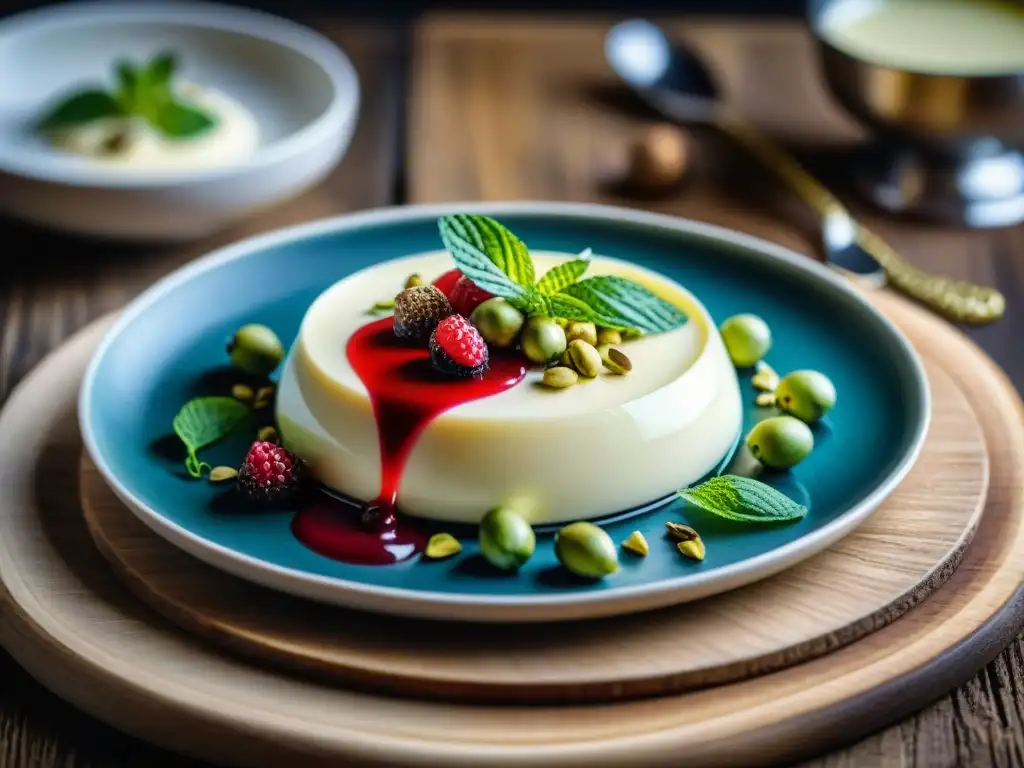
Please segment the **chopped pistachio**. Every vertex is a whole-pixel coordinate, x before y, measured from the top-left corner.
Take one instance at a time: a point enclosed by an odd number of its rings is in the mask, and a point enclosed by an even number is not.
[[[646,556],[649,552],[649,547],[648,543],[643,535],[640,531],[633,531],[622,543],[622,547],[640,556]]]
[[[254,393],[251,388],[243,384],[237,384],[232,387],[231,393],[233,397],[241,401],[248,401],[252,400]]]
[[[442,559],[456,554],[462,550],[460,542],[450,534],[446,533],[440,533],[432,535],[424,549],[424,556],[429,559]]]
[[[215,483],[224,482],[236,478],[238,474],[237,470],[235,468],[224,466],[217,466],[210,471],[209,478],[210,482]]]
[[[258,431],[257,438],[259,441],[278,442],[278,433],[274,426],[265,426]]]

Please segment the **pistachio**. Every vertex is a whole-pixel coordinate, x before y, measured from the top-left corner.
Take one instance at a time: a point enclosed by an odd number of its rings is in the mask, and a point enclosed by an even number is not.
[[[767,467],[778,470],[784,470],[794,467],[810,455],[814,446],[814,437],[810,428],[803,421],[787,415],[765,419],[754,426],[746,437],[746,445],[754,457]]]
[[[836,405],[836,390],[831,380],[819,371],[801,370],[787,374],[779,383],[775,391],[778,405],[782,411],[810,424],[817,422]]]
[[[640,556],[646,556],[649,552],[649,547],[648,543],[643,535],[640,531],[633,531],[622,543],[622,547]]]
[[[267,407],[272,403],[273,395],[275,390],[274,386],[270,385],[259,388],[255,395],[253,406],[256,409],[261,409]]]
[[[460,542],[450,534],[446,533],[438,533],[431,536],[424,550],[424,556],[429,559],[441,559],[449,557],[460,552],[462,548]]]
[[[772,339],[770,328],[761,317],[751,314],[740,314],[727,318],[720,327],[720,334],[733,364],[738,368],[747,368],[752,367],[765,356],[771,347]]]
[[[571,357],[567,348],[558,359],[559,364],[572,368],[572,362]]]
[[[252,400],[254,393],[250,387],[242,384],[233,385],[231,392],[233,397],[241,401],[247,401]]]
[[[698,532],[690,526],[670,521],[666,523],[669,534],[678,541],[682,542],[689,541],[700,538]]]
[[[643,337],[643,332],[638,330],[632,329],[622,329],[619,331],[623,341],[634,340]]]
[[[478,330],[485,341],[493,346],[500,347],[509,347],[516,341],[525,321],[524,315],[503,298],[495,297],[484,301],[473,310],[470,316],[470,321]]]
[[[558,317],[553,318],[555,323],[564,329],[566,328],[570,321],[564,318]]]
[[[279,437],[276,429],[272,426],[266,426],[258,430],[257,437],[259,441],[277,442]]]
[[[420,286],[424,284],[423,279],[421,275],[417,273],[412,273],[414,274],[409,275],[405,283],[404,288],[407,289]]]
[[[624,353],[617,349],[603,344],[598,350],[603,364],[611,373],[618,375],[624,375],[628,373],[632,370],[632,364],[630,359]]]
[[[247,373],[258,376],[266,376],[273,372],[284,358],[285,350],[279,339],[271,329],[257,324],[248,324],[238,329],[227,346],[228,354],[235,365]]]
[[[705,546],[701,538],[690,540],[677,543],[677,548],[683,555],[694,560],[703,561],[705,557]]]
[[[549,368],[544,372],[542,380],[543,385],[551,388],[560,389],[571,387],[578,382],[578,375],[573,369],[561,366]]]
[[[760,392],[755,399],[755,404],[759,407],[773,407],[776,403],[776,395],[772,392]]]
[[[523,517],[507,507],[499,507],[486,514],[479,524],[478,536],[481,553],[493,566],[502,570],[517,570],[533,555],[535,547],[535,535],[532,528]]]
[[[567,350],[573,367],[579,374],[587,378],[594,378],[600,373],[602,366],[601,356],[594,346],[581,339],[575,339],[569,345]]]
[[[234,468],[225,466],[217,466],[212,469],[209,474],[209,481],[213,483],[218,483],[227,481],[236,478],[239,472]]]
[[[379,301],[372,305],[367,314],[373,314],[371,315],[380,314],[394,310],[395,306],[395,300],[389,300],[385,301]]]
[[[597,345],[610,344],[617,344],[622,342],[622,335],[618,330],[609,328],[599,328],[597,332]]]
[[[521,348],[524,354],[531,362],[542,365],[557,359],[566,351],[567,343],[564,330],[556,321],[549,317],[541,316],[535,316],[528,319],[523,327],[520,342]]]
[[[619,568],[617,549],[608,534],[598,526],[588,522],[576,522],[563,527],[555,536],[555,553],[562,565],[571,572],[581,577],[598,579],[616,572]]]
[[[752,376],[751,381],[754,388],[765,392],[774,392],[780,381],[778,374],[766,363],[759,361],[756,365],[756,373]]]
[[[589,322],[571,321],[566,325],[565,330],[566,338],[569,343],[578,339],[584,341],[593,346],[597,345],[597,330],[595,325]]]

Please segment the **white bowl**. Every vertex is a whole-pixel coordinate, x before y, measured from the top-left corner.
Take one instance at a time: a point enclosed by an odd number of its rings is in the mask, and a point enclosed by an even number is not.
[[[356,122],[359,100],[358,78],[349,59],[325,38],[297,24],[259,12],[200,2],[145,3],[128,1],[72,3],[16,15],[0,23],[0,211],[36,224],[87,235],[146,240],[184,239],[206,235],[246,215],[296,195],[323,179],[337,164],[347,148]],[[260,145],[254,154],[236,164],[201,170],[163,170],[141,174],[54,150],[31,128],[43,109],[59,94],[90,82],[109,83],[115,58],[141,60],[169,48],[181,55],[181,78],[228,93],[247,107],[260,123]]]

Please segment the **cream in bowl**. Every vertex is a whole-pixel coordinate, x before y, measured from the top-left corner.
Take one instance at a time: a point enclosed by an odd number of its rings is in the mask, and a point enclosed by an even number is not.
[[[108,86],[90,84],[70,92],[48,108],[36,128],[56,149],[130,171],[209,169],[236,163],[252,155],[259,146],[260,130],[258,121],[244,105],[224,92],[177,79],[179,58],[172,52],[162,52],[143,62],[118,61],[113,68],[113,83]]]
[[[488,376],[481,381],[455,384],[431,374],[427,361],[411,358],[407,368],[397,365],[389,375],[409,376],[408,382],[382,381],[366,352],[391,354],[402,346],[391,329],[392,318],[373,319],[367,315],[367,297],[394,295],[411,273],[442,284],[453,263],[447,252],[437,252],[385,262],[350,276],[326,290],[308,310],[282,373],[277,402],[277,419],[284,445],[306,461],[319,481],[335,491],[360,500],[376,499],[391,482],[401,512],[420,518],[475,524],[496,507],[511,506],[535,525],[614,515],[661,499],[713,471],[739,439],[742,408],[736,374],[717,329],[699,300],[679,285],[659,275],[618,260],[592,257],[586,275],[621,277],[643,287],[686,316],[680,326],[615,345],[628,357],[629,373],[596,362],[592,378],[577,373],[574,387],[562,389],[546,385],[549,368],[569,370],[556,359],[545,365],[532,364],[517,354],[492,348]],[[537,275],[574,258],[566,254],[532,252]],[[369,330],[369,346],[358,341]],[[575,369],[585,371],[584,361],[576,360]]]
[[[999,75],[1024,71],[1024,6],[999,0],[841,0],[830,4],[819,19],[818,30],[823,39],[854,58],[903,70],[940,75],[979,76]]]

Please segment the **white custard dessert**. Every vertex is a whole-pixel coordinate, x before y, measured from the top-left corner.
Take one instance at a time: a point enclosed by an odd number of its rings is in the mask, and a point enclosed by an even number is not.
[[[607,373],[563,391],[541,387],[542,370],[531,368],[522,382],[498,394],[456,406],[430,421],[411,450],[398,486],[397,507],[406,514],[438,520],[474,524],[498,505],[513,504],[533,525],[610,516],[660,500],[712,471],[732,449],[741,430],[742,408],[737,376],[715,325],[699,300],[679,285],[659,275],[618,260],[594,257],[588,275],[617,274],[634,280],[684,312],[689,321],[675,330],[627,342],[620,347],[632,360],[632,371],[623,377]],[[451,256],[440,252],[385,262],[348,277],[326,290],[308,310],[282,373],[277,400],[277,419],[284,445],[306,461],[319,481],[339,492],[363,501],[375,498],[381,490],[381,458],[377,425],[370,396],[346,355],[346,344],[354,332],[371,320],[366,311],[375,301],[394,295],[411,272],[432,279],[452,268]],[[571,256],[533,252],[538,274]]]

